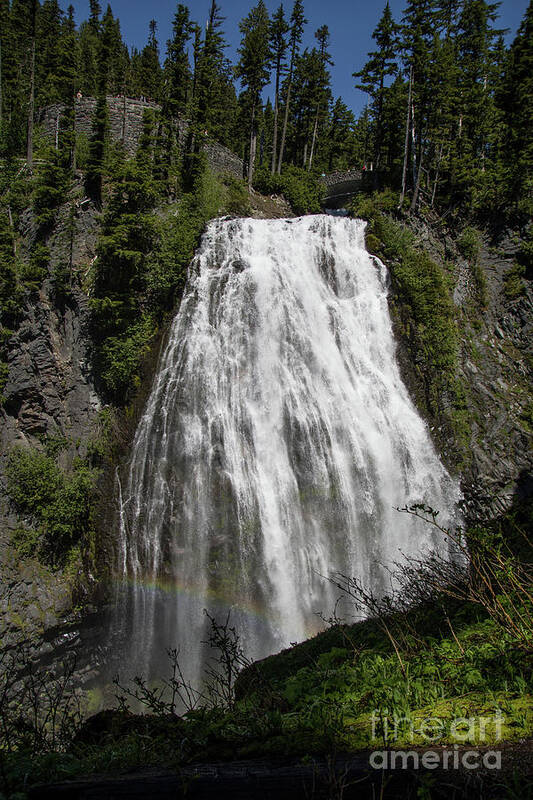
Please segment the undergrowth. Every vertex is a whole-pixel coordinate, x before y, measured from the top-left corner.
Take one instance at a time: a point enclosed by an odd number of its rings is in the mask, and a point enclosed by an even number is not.
[[[322,193],[322,188],[316,177],[305,169],[292,166],[284,167],[282,174],[273,174],[266,168],[258,169],[254,176],[254,188],[264,194],[269,195],[274,193],[283,195],[295,214],[318,213],[321,209],[320,201]]]
[[[330,628],[308,641],[254,664],[247,662],[229,616],[223,622],[210,617],[212,654],[203,689],[192,688],[182,674],[178,649],[169,651],[169,677],[155,684],[139,676],[128,686],[116,679],[117,709],[99,712],[74,731],[68,743],[51,747],[49,737],[35,747],[31,760],[26,746],[11,748],[3,755],[3,770],[14,786],[24,769],[28,785],[39,780],[50,780],[134,767],[162,765],[176,769],[188,763],[286,756],[305,760],[320,755],[378,748],[493,745],[533,738],[533,696],[530,692],[533,668],[533,604],[531,600],[532,544],[522,530],[516,531],[516,541],[502,534],[516,520],[507,518],[504,527],[463,531],[441,529],[435,511],[419,504],[402,510],[421,517],[454,541],[459,551],[467,544],[472,557],[466,570],[464,561],[433,557],[428,561],[413,559],[396,568],[393,593],[387,597],[375,597],[350,576],[337,575],[331,578],[341,593],[352,599],[354,613],[366,612],[370,617],[352,624],[334,619]],[[132,713],[130,703],[143,707],[149,714]]]

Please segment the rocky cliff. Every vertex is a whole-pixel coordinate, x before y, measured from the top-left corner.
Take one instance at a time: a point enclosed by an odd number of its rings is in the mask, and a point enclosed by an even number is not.
[[[533,490],[532,470],[533,398],[533,291],[530,280],[514,277],[522,239],[516,231],[497,229],[478,234],[473,252],[464,255],[461,251],[461,241],[451,230],[412,219],[409,223],[416,235],[418,245],[426,250],[450,275],[460,335],[460,353],[459,374],[466,392],[466,406],[470,432],[466,448],[466,457],[461,470],[463,490],[473,513],[490,518],[509,508],[513,502],[531,494]]]

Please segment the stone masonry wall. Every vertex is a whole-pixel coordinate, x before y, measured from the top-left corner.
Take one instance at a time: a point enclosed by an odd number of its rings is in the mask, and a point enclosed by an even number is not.
[[[108,96],[107,100],[109,120],[109,134],[112,142],[123,142],[127,153],[131,155],[135,152],[142,132],[142,120],[145,109],[160,110],[160,106],[152,102],[132,98]],[[238,178],[243,178],[243,161],[227,148],[210,139],[206,139],[204,147],[210,168],[217,174],[228,173]],[[76,133],[90,137],[97,99],[90,97],[86,97],[75,100],[75,117]],[[59,120],[66,106],[57,104],[40,110],[38,121],[46,138],[53,143],[58,135]],[[179,118],[174,121],[177,127],[179,140],[183,142],[189,123],[185,118]]]

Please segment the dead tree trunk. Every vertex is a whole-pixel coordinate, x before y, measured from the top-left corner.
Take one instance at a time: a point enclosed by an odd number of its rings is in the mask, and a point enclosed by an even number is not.
[[[317,133],[319,114],[320,106],[317,106],[313,130],[311,148],[308,165],[308,170],[311,169],[315,148]]]
[[[402,187],[398,207],[401,208],[405,197],[407,173],[408,154],[409,142],[409,128],[411,108],[412,85],[413,70],[411,66],[409,76],[409,83],[408,98],[406,119],[404,147],[404,154],[402,176]]]
[[[248,186],[249,192],[252,188],[253,174],[254,163],[255,159],[256,145],[255,116],[255,101],[252,107],[252,111],[250,133],[249,159],[248,170]]]

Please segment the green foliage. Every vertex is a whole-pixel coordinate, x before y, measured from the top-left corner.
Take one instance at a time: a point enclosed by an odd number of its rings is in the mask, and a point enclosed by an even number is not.
[[[468,225],[461,233],[457,240],[457,245],[460,252],[467,260],[474,261],[478,260],[481,248],[481,245],[479,233],[476,229]]]
[[[143,358],[149,348],[150,343],[157,330],[153,317],[146,313],[138,322],[133,324],[118,336],[111,336],[106,339],[102,347],[101,353],[100,374],[108,392],[115,398],[126,397],[132,388],[137,388],[140,384],[139,368]]]
[[[240,216],[248,216],[250,213],[250,205],[248,192],[244,181],[238,179],[231,175],[227,174],[221,179],[226,190],[226,196],[224,200],[224,210],[229,214],[234,214]]]
[[[256,756],[308,756],[388,746],[398,748],[508,744],[530,738],[533,733],[533,698],[529,690],[533,676],[531,660],[533,608],[527,597],[530,592],[531,542],[519,564],[495,529],[480,527],[467,531],[476,577],[445,560],[428,563],[413,561],[414,572],[399,572],[399,587],[392,597],[374,601],[372,616],[354,624],[336,624],[311,639],[252,665],[244,657],[235,628],[210,618],[212,657],[201,692],[188,685],[179,665],[179,649],[169,650],[169,675],[154,685],[140,676],[124,687],[116,678],[118,710],[105,710],[87,721],[61,753],[48,746],[32,750],[32,760],[24,748],[8,749],[1,774],[10,778],[12,787],[95,772],[109,772],[145,765],[164,765],[174,768],[196,761],[228,761]],[[433,525],[438,515],[424,505],[404,510],[422,515]],[[529,625],[529,634],[524,638],[525,628],[508,623],[507,612],[516,613],[513,621]],[[133,714],[127,706],[133,701],[151,714]],[[349,596],[356,600],[356,582],[345,579]],[[453,582],[442,584],[439,563]],[[182,702],[187,713],[179,715],[178,702]]]
[[[504,295],[509,300],[514,300],[524,295],[526,291],[526,286],[524,280],[523,280],[526,273],[526,270],[523,264],[514,263],[512,267],[507,272],[504,277]]]
[[[204,154],[196,155],[189,160],[187,178],[191,185],[191,191],[184,193],[176,205],[169,205],[156,215],[155,210],[160,199],[158,182],[153,179],[156,166],[153,157],[155,119],[149,111],[145,115],[143,132],[135,159],[116,161],[113,191],[104,214],[102,230],[98,243],[93,297],[91,299],[93,336],[96,344],[94,359],[96,373],[103,391],[118,405],[124,404],[139,384],[144,357],[164,315],[173,307],[176,297],[183,287],[188,266],[206,222],[219,213],[225,202],[241,209],[246,207],[246,197],[243,187],[238,181],[226,179],[226,187],[207,170]]]
[[[294,167],[288,167],[280,174],[272,174],[265,168],[256,172],[254,179],[254,187],[264,194],[283,194],[296,214],[317,213],[321,211],[320,200],[322,188],[315,176],[302,168]]]
[[[91,506],[94,494],[96,472],[85,462],[79,459],[75,460],[72,471],[68,472],[59,467],[53,454],[32,448],[15,447],[9,455],[6,471],[8,496],[18,512],[31,518],[34,528],[17,530],[13,542],[22,554],[39,556],[52,565],[59,566],[65,562],[70,548],[89,532],[91,515]]]
[[[393,309],[400,332],[408,344],[418,378],[417,401],[429,415],[442,418],[457,440],[463,445],[467,444],[469,432],[466,420],[465,390],[457,375],[459,354],[459,335],[454,313],[449,276],[430,257],[427,252],[417,247],[414,235],[405,227],[381,211],[390,208],[393,196],[391,191],[382,194],[357,197],[352,210],[353,215],[369,219],[367,233],[370,251],[383,258],[389,268],[393,289]]]
[[[99,206],[102,201],[102,186],[104,170],[104,161],[106,149],[108,130],[108,115],[106,97],[104,93],[98,96],[93,122],[92,131],[89,143],[86,165],[86,173],[85,184],[87,193]]]
[[[77,168],[81,170],[86,170],[89,158],[89,140],[87,136],[81,132],[76,135],[75,154],[75,160]]]
[[[29,262],[23,265],[20,270],[20,276],[27,289],[31,291],[37,291],[45,278],[48,274],[49,250],[46,245],[39,241],[33,246],[30,256]]]

